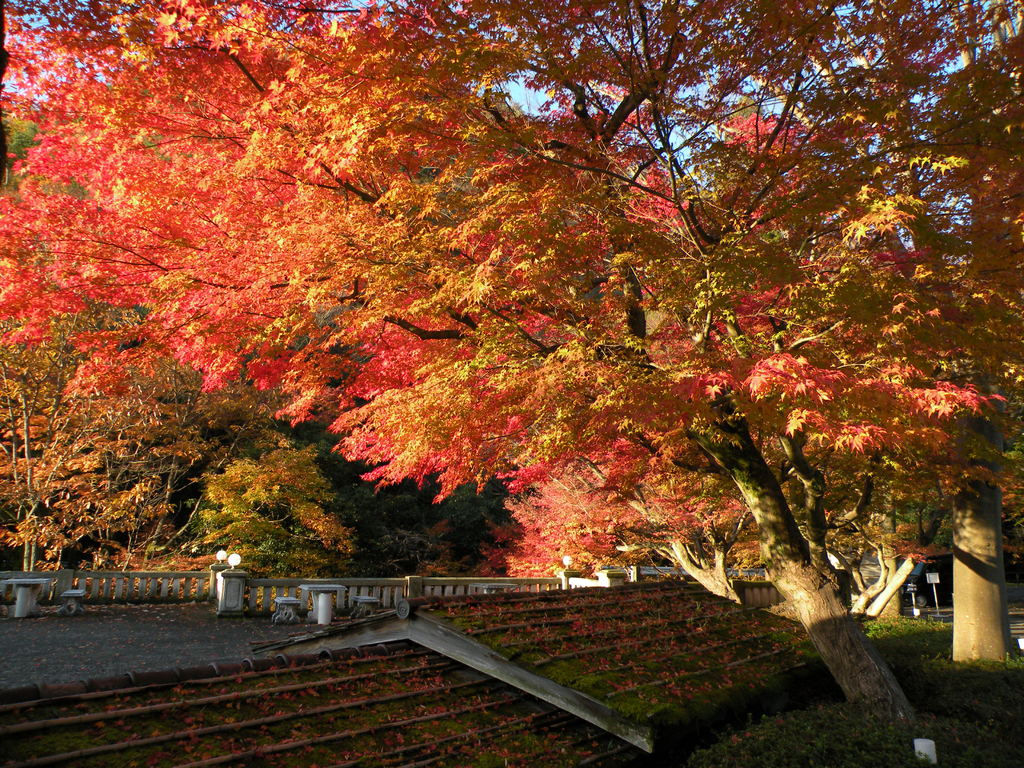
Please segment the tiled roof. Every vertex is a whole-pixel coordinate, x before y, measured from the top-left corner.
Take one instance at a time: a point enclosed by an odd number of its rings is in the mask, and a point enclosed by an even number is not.
[[[406,638],[524,690],[582,717],[650,752],[667,736],[673,739],[731,716],[775,706],[773,698],[799,675],[813,655],[799,625],[764,610],[745,608],[711,594],[696,585],[675,581],[555,592],[413,599],[400,604],[397,616],[383,616],[358,628],[331,627],[298,641],[304,648],[339,647],[349,635],[360,640]]]
[[[0,768],[58,765],[92,768],[120,766],[199,768],[240,765],[320,767],[521,766],[610,766],[630,764],[644,752],[671,749],[718,721],[766,707],[811,656],[800,627],[781,617],[719,599],[694,584],[659,582],[604,589],[412,599],[374,618],[342,623],[262,646],[266,650],[288,647],[290,654],[224,665],[135,674],[61,686],[34,686],[0,692]]]
[[[627,764],[636,753],[632,747],[568,714],[434,652],[403,642],[368,647],[250,660],[240,663],[132,675],[61,686],[26,687],[0,693],[0,765],[21,767],[58,765],[92,768],[123,766],[174,766],[193,768],[239,765],[324,767],[423,766],[512,765],[561,766],[611,766]]]
[[[448,622],[469,637],[497,651],[521,667],[587,695],[636,722],[675,727],[695,720],[719,718],[720,710],[740,707],[756,698],[782,674],[805,663],[808,656],[802,630],[791,621],[766,611],[744,608],[693,585],[671,582],[606,589],[594,588],[490,600],[461,600],[423,608],[431,615]]]

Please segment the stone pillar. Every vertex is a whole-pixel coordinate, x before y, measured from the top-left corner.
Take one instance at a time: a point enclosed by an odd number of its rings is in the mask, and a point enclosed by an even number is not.
[[[329,625],[333,617],[332,595],[330,592],[322,591],[316,595],[316,604],[315,608],[317,621],[318,625]]]
[[[34,615],[35,605],[35,589],[23,586],[14,587],[16,596],[14,610],[13,614],[14,618],[26,618]]]
[[[423,577],[419,576],[406,576],[405,595],[405,599],[423,597]]]
[[[624,570],[614,569],[616,570],[603,570],[598,572],[597,576],[600,586],[609,587],[621,586],[626,582],[627,574]]]
[[[219,603],[221,592],[221,586],[222,584],[220,575],[231,567],[225,563],[216,562],[210,566],[210,598],[215,604]]]
[[[244,616],[245,600],[245,586],[248,575],[246,571],[230,568],[218,574],[221,583],[217,603],[217,617],[240,618]]]
[[[570,585],[569,580],[572,578],[579,578],[583,575],[581,570],[563,569],[556,571],[556,575],[561,579],[561,589],[567,590],[570,589]]]
[[[53,593],[55,598],[59,597],[61,593],[72,588],[75,574],[75,569],[62,569],[55,572],[56,579],[54,584]]]

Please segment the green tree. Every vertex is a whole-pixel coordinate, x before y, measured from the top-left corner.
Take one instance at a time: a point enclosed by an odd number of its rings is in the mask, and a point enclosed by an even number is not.
[[[352,531],[324,509],[333,496],[331,486],[317,467],[315,448],[276,447],[255,458],[239,458],[232,461],[220,472],[206,476],[205,507],[200,509],[197,524],[204,544],[230,548],[242,555],[247,567],[258,573],[277,576],[337,574],[344,571],[352,554]]]

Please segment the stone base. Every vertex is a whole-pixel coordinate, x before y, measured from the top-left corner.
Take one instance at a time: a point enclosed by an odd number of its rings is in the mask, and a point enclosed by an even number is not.
[[[278,598],[276,601],[276,608],[271,620],[273,624],[295,624],[300,623],[299,607],[300,601],[298,598]]]
[[[85,614],[85,608],[81,601],[85,593],[83,588],[78,590],[67,590],[61,593],[60,597],[63,602],[57,611],[58,615],[65,616],[75,616]]]

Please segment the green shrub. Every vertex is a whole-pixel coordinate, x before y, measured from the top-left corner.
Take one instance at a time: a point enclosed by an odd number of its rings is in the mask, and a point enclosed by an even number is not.
[[[1024,754],[1024,702],[1024,661],[1016,659],[1005,662],[951,662],[952,626],[942,623],[903,619],[873,622],[865,628],[888,661],[912,704],[921,712],[984,724],[992,728]]]
[[[940,767],[947,768],[1023,768],[1024,756],[1024,662],[1019,659],[1001,663],[955,663],[951,662],[952,627],[948,624],[902,618],[877,620],[865,624],[865,631],[888,661],[919,716],[917,723],[892,723],[847,704],[830,704],[766,719],[739,732],[723,735],[715,745],[692,754],[686,768],[816,768],[862,768],[867,762],[892,768],[927,765],[914,758],[913,738],[932,738],[936,743]]]
[[[936,743],[940,764],[944,768],[1020,768],[1020,753],[998,738],[994,732],[984,726],[952,719],[924,716],[915,723],[892,723],[844,704],[835,704],[766,719],[744,731],[725,738],[709,748],[696,751],[685,764],[688,768],[862,768],[867,763],[891,768],[920,768],[924,764],[914,755],[913,738],[932,738]]]
[[[943,622],[897,617],[878,619],[866,622],[863,627],[867,635],[890,663],[898,663],[909,660],[918,661],[924,658],[950,659],[952,644],[952,625]]]

